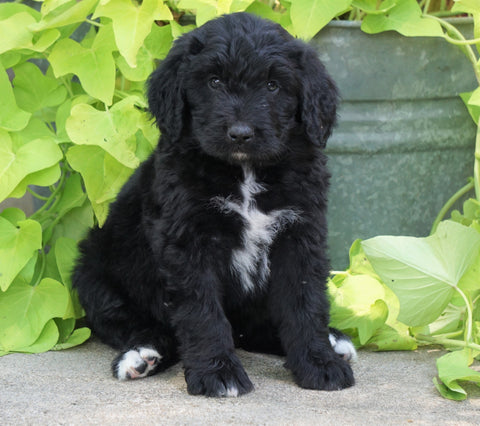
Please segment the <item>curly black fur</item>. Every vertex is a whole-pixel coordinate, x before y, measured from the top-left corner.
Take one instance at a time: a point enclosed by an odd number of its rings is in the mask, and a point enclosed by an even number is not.
[[[162,358],[149,375],[182,360],[189,393],[217,396],[236,395],[251,391],[253,387],[234,351],[235,347],[286,355],[287,365],[300,386],[313,389],[342,389],[355,383],[350,365],[333,350],[329,335],[329,306],[324,286],[330,269],[326,248],[327,226],[326,215],[329,174],[322,151],[336,121],[337,88],[309,45],[295,39],[276,24],[243,13],[223,16],[179,38],[148,82],[148,103],[162,135],[155,153],[135,172],[112,205],[104,228],[94,228],[80,246],[80,256],[72,278],[92,329],[106,343],[124,352],[143,345],[156,349]]]

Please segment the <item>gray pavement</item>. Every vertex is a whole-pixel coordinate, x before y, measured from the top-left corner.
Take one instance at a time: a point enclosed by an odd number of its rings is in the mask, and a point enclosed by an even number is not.
[[[361,351],[354,367],[357,383],[353,388],[334,392],[320,392],[300,389],[295,385],[289,372],[283,368],[283,359],[276,357],[239,351],[239,355],[255,387],[254,393],[237,398],[216,399],[188,396],[181,366],[177,365],[162,374],[137,381],[118,382],[110,374],[109,365],[116,352],[94,340],[70,350],[33,355],[13,354],[0,358],[0,425],[67,425],[110,424],[123,425],[204,424],[281,425],[416,424],[455,425],[480,424],[480,388],[471,385],[468,389],[472,396],[465,402],[447,401],[438,395],[432,383],[432,378],[435,374],[435,359],[441,353],[436,350],[421,350],[413,352],[376,353]]]

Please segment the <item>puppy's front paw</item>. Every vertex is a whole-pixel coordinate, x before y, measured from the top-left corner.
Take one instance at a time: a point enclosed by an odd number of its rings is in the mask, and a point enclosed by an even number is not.
[[[339,356],[335,356],[327,359],[323,359],[312,362],[308,361],[304,361],[292,369],[296,378],[296,382],[300,387],[308,389],[325,390],[340,390],[354,385],[354,379],[353,372],[348,362]]]
[[[245,371],[236,356],[229,356],[231,357],[214,358],[204,365],[200,364],[193,367],[187,367],[185,370],[185,376],[188,392],[193,395],[203,395],[211,397],[236,397],[249,392],[253,390],[253,386]]]
[[[120,354],[112,363],[112,371],[114,376],[120,380],[126,380],[146,377],[146,376],[154,374],[162,358],[162,356],[154,349],[150,347],[139,347]]]

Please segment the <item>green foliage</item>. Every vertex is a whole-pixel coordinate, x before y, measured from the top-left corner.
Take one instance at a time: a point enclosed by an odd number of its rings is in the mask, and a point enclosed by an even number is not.
[[[439,23],[433,19],[423,16],[422,12],[416,0],[405,0],[393,2],[383,2],[383,13],[376,12],[369,14],[364,18],[361,26],[362,30],[368,33],[376,33],[390,30],[394,30],[405,36],[443,36],[443,32]]]
[[[410,334],[407,326],[398,321],[400,306],[397,296],[383,283],[370,264],[361,245],[361,240],[356,240],[350,250],[350,267],[347,271],[338,273],[329,281],[328,285],[331,303],[331,324],[349,334],[356,346],[378,351],[393,350],[411,350],[417,347],[416,341]]]

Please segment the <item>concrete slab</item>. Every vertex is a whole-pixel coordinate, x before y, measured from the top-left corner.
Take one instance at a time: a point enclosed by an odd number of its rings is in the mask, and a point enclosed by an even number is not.
[[[162,374],[137,381],[119,382],[110,375],[110,363],[116,352],[94,340],[71,350],[34,355],[14,354],[0,358],[0,425],[83,425],[87,424],[146,425],[158,424],[199,425],[207,424],[278,425],[344,425],[409,424],[480,425],[480,388],[469,387],[472,397],[462,403],[445,400],[438,395],[432,383],[435,372],[435,359],[440,353],[435,350],[421,350],[413,352],[376,353],[361,351],[354,367],[357,383],[353,388],[334,392],[320,392],[300,389],[294,383],[290,374],[283,366],[283,358],[239,351],[240,358],[255,386],[255,392],[238,398],[217,399],[188,396],[181,366],[177,365]]]

